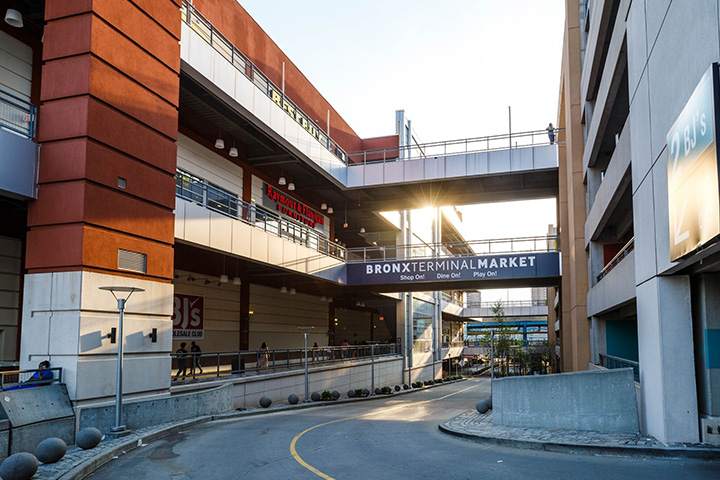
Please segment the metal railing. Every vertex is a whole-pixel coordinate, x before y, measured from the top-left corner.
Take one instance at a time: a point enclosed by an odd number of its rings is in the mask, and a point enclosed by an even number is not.
[[[217,187],[198,177],[179,172],[176,176],[176,197],[183,199],[245,223],[282,238],[307,247],[325,255],[344,260],[346,256],[346,249],[340,245],[331,241],[316,230],[272,211],[254,203],[245,202],[229,192]]]
[[[547,300],[515,300],[511,301],[502,301],[500,305],[504,308],[522,307],[526,307],[547,306]],[[467,308],[494,308],[497,304],[497,302],[467,302]]]
[[[601,281],[602,279],[626,257],[634,250],[634,237],[629,240],[621,250],[608,262],[597,276],[597,282]]]
[[[634,361],[613,356],[604,354],[600,354],[600,365],[608,369],[627,368],[632,368],[633,370],[634,378],[636,382],[639,382],[639,362]]]
[[[182,20],[232,65],[277,105],[282,109],[325,148],[343,163],[347,163],[347,155],[343,149],[324,132],[310,116],[305,113],[293,102],[256,66],[223,35],[201,14],[188,1],[183,1],[181,9]]]
[[[0,391],[5,390],[11,390],[27,388],[57,383],[62,383],[62,367],[52,367],[54,368],[42,369],[22,370],[4,371],[0,372]]]
[[[304,359],[305,350],[301,348],[289,349],[210,352],[196,354],[190,353],[184,354],[172,353],[172,383],[200,379],[215,379],[219,377],[243,375],[259,375],[281,371],[304,369],[305,364]],[[401,354],[400,344],[377,344],[375,345],[325,346],[314,348],[308,348],[308,361],[310,366],[317,366],[375,357],[396,356]],[[184,361],[185,375],[181,370]]]
[[[12,94],[4,90],[0,89],[0,127],[26,137],[30,139],[34,139],[36,135],[36,129],[37,107],[26,100]]]
[[[359,247],[347,249],[347,263],[408,259],[431,258],[447,258],[491,254],[547,252],[559,250],[559,236],[544,236],[542,237],[526,237],[484,240],[472,240],[461,242],[453,242],[401,245]],[[449,254],[448,248],[455,248],[468,253]]]
[[[451,155],[530,147],[550,144],[547,130],[536,130],[532,131],[485,136],[454,140],[433,142],[408,146],[389,147],[348,153],[348,166],[371,164],[391,161],[438,157]],[[556,137],[565,129],[555,129]]]

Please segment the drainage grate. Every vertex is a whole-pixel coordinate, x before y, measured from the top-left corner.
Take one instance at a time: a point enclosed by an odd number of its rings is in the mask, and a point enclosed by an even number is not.
[[[127,270],[143,273],[147,273],[147,254],[120,249],[118,251],[118,269]]]

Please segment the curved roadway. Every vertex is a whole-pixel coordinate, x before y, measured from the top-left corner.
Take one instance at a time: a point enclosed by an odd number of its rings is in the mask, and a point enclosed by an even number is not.
[[[347,479],[362,478],[457,479],[551,479],[599,478],[634,479],[719,478],[720,462],[672,459],[594,456],[516,449],[464,441],[438,432],[438,425],[474,407],[475,403],[489,394],[488,379],[454,383],[405,395],[396,395],[373,401],[362,401],[205,423],[161,439],[110,462],[86,478],[95,480],[125,478],[161,480],[214,479]]]

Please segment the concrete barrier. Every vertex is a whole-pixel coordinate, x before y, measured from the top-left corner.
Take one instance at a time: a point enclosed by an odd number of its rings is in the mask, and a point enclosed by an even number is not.
[[[227,412],[233,409],[233,390],[232,385],[225,385],[196,392],[182,394],[161,396],[145,400],[129,400],[123,402],[122,422],[130,430],[137,429],[168,422],[172,422]],[[115,402],[93,406],[83,406],[77,407],[77,427],[79,431],[86,427],[96,427],[106,434],[115,423]]]
[[[502,378],[493,381],[493,423],[499,425],[529,428],[584,430],[603,432],[619,432],[638,433],[638,420],[633,373],[631,368],[610,370],[577,372],[560,374]]]
[[[9,420],[10,432],[10,439],[9,454],[23,452],[34,453],[38,443],[49,437],[57,437],[69,444],[74,444],[74,414],[65,384],[54,384],[45,386],[4,391],[0,393],[0,404],[3,416]]]
[[[10,433],[10,427],[9,420],[5,419],[0,419],[0,463],[9,456]]]

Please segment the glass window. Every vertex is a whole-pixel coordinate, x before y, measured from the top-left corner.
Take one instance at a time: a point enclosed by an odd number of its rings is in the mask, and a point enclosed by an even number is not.
[[[178,169],[176,176],[176,195],[180,197],[195,203],[202,204],[204,203],[203,198],[203,180],[193,175]]]
[[[417,353],[423,353],[430,352],[432,348],[433,331],[432,327],[433,313],[434,308],[432,303],[414,297],[412,301],[413,309],[413,351]]]
[[[234,217],[238,217],[238,198],[235,194],[210,183],[208,183],[207,198],[207,205],[208,207]]]

